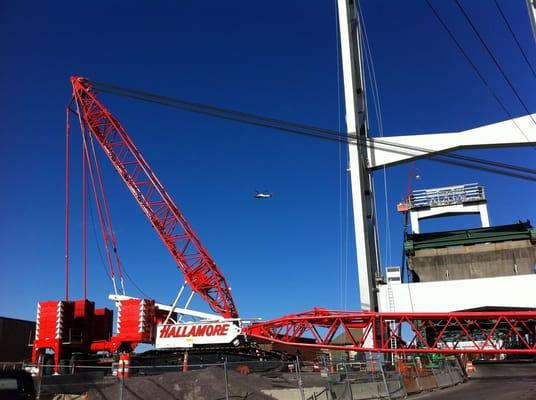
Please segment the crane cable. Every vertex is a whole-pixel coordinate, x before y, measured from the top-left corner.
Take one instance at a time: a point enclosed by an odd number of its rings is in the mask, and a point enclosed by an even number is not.
[[[415,152],[425,154],[433,151],[421,147],[397,143],[393,143],[377,138],[363,138],[351,133],[341,135],[335,131],[257,115],[212,106],[159,95],[99,82],[91,82],[95,90],[100,92],[167,106],[214,117],[287,132],[335,142],[340,142],[352,145],[361,145],[381,149],[385,151],[415,156]],[[536,181],[536,170],[529,168],[490,160],[450,153],[451,154],[435,154],[431,160],[472,169],[508,176],[529,181]]]
[[[95,243],[102,267],[105,273],[111,281],[111,277],[106,265],[100,244],[99,243],[92,203],[93,202],[89,201],[89,211],[90,219],[92,223],[92,230]],[[144,292],[129,274],[127,268],[123,263],[122,270],[124,274],[135,289],[147,299],[153,299],[154,297],[150,296]],[[87,194],[90,196],[90,193]]]
[[[124,296],[126,293],[124,284],[124,280],[122,266],[117,248],[117,239],[113,227],[107,199],[105,191],[100,167],[95,149],[93,136],[89,135],[92,155],[100,191],[100,194],[103,204],[106,227],[105,228],[108,232],[108,237],[110,241],[110,245],[113,253],[116,267],[118,271],[122,292]]]
[[[86,134],[85,129],[81,129],[83,150],[85,158],[86,157],[90,180],[95,200],[97,211],[99,221],[103,238],[106,255],[110,271],[114,292],[117,296],[117,288],[115,280],[115,273],[112,259],[110,250],[110,246],[109,237],[106,227],[101,206],[94,175],[92,162],[91,161],[87,143]]]
[[[143,291],[130,275],[125,265],[120,262],[119,255],[117,249],[117,240],[111,224],[111,216],[108,209],[108,205],[106,201],[106,209],[107,218],[113,237],[111,244],[118,267],[118,271],[120,275],[120,281],[123,295],[125,292],[125,288],[123,278],[123,274],[136,290],[146,298],[153,298]],[[101,247],[99,243],[92,202],[88,200],[89,212],[94,240],[100,260],[102,266],[107,277],[111,280],[115,291],[115,275],[113,269],[110,269],[110,266],[106,267],[106,262]],[[101,195],[105,196],[104,187],[96,153],[93,142],[93,137],[89,135],[91,143],[93,159],[95,162],[98,169],[99,177],[99,181],[101,189]],[[93,189],[96,205],[100,208],[99,200],[96,196],[96,191]],[[77,112],[69,107],[67,109],[67,114],[72,113],[78,116]],[[90,162],[85,155],[85,151],[83,147],[83,157],[88,166]],[[71,127],[67,116],[67,131]],[[87,196],[91,198],[91,191],[87,189]],[[90,182],[86,182],[86,186],[89,188]],[[107,245],[105,237],[103,233],[106,248]],[[102,230],[106,228],[101,225]],[[85,128],[81,130],[85,132]]]
[[[64,227],[65,233],[65,258],[64,262],[65,284],[65,300],[69,302],[69,251],[70,213],[70,163],[70,128],[69,111],[70,103],[66,108],[66,120],[65,143],[65,223]]]

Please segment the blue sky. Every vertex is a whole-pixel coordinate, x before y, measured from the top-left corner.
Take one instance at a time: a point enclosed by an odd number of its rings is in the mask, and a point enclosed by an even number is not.
[[[204,3],[163,1],[148,6],[146,2],[29,2],[7,1],[0,3],[0,120],[0,165],[3,175],[0,202],[3,212],[0,228],[0,315],[33,320],[37,301],[64,297],[64,110],[70,96],[69,76],[74,74],[100,81],[332,129],[339,126],[336,29],[334,0],[324,1],[274,1],[261,4],[246,1]],[[316,306],[358,309],[355,255],[351,218],[347,218],[346,177],[346,149],[336,144],[209,118],[103,94],[100,98],[121,121],[227,277],[242,316],[270,318]],[[462,130],[507,118],[422,1],[381,2],[361,0],[379,88],[385,135]],[[163,303],[171,302],[182,280],[173,261],[111,166],[102,158],[107,191],[122,260],[131,276],[143,290]],[[535,184],[425,160],[415,164],[414,189],[480,181],[487,189],[492,224],[509,224],[520,219],[535,219]],[[524,62],[492,1],[463,1],[465,6],[531,112],[536,111],[536,80]],[[394,206],[406,195],[409,166],[402,165],[387,170],[387,188],[390,232],[386,231],[384,179],[380,172],[375,176],[383,265],[401,263],[402,219]],[[523,115],[524,111],[452,2],[434,2],[436,7],[513,116]],[[73,142],[72,276],[71,297],[81,297],[80,218],[80,148],[76,138]],[[500,1],[532,65],[536,68],[536,54],[524,2]],[[89,228],[89,298],[101,305],[113,306],[105,298],[111,290]],[[534,148],[466,151],[462,153],[534,168]],[[440,230],[479,224],[476,217],[424,224],[427,230]],[[266,202],[253,199],[254,190],[272,190],[274,198]],[[371,108],[371,135],[379,135]],[[127,280],[128,294],[140,295]],[[392,251],[387,251],[386,236],[390,236]]]

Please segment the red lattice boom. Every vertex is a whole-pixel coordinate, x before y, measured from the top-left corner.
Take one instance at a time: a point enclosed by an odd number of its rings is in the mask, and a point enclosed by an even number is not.
[[[190,287],[208,303],[214,311],[227,318],[237,318],[238,313],[225,278],[189,224],[121,125],[96,97],[89,82],[84,78],[72,77],[73,93],[82,123],[96,139],[125,183],[176,261]]]
[[[245,333],[252,339],[300,347],[349,351],[393,352],[398,353],[433,353],[456,354],[460,353],[525,354],[536,354],[535,334],[536,318],[536,311],[482,312],[424,313],[379,313],[334,311],[317,308],[311,311],[287,316],[275,320],[253,324],[245,329]],[[346,340],[340,340],[340,334],[345,334]]]

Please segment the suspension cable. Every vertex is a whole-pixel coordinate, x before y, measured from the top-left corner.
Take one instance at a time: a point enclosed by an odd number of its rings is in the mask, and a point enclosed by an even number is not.
[[[453,33],[449,28],[447,24],[432,5],[430,0],[426,0],[427,5],[431,10],[440,24],[454,43],[458,49],[471,66],[490,94],[494,98],[501,108],[512,121],[517,128],[526,139],[529,143],[530,141],[525,133],[514,120],[512,114],[508,110],[505,105],[500,99],[483,75],[456,38]],[[532,116],[529,117],[534,120]],[[531,114],[527,112],[529,115]]]
[[[383,123],[380,98],[377,82],[373,59],[364,18],[359,0],[357,3],[360,20],[362,24],[361,36],[362,41],[365,52],[364,52],[367,69],[370,75],[371,91],[380,138],[384,136]],[[391,251],[391,237],[390,220],[389,205],[388,186],[387,169],[385,165],[382,167],[383,173],[384,204],[385,226],[385,241],[386,245],[384,262],[390,265],[392,260]]]
[[[533,67],[521,45],[517,37],[502,8],[497,0],[493,0],[504,22],[512,36],[525,62],[531,71],[534,78],[536,78],[536,72]]]
[[[373,147],[400,154],[410,154],[414,156],[416,152],[424,155],[433,151],[421,147],[404,144],[393,143],[377,138],[362,138],[354,134],[342,135],[335,131],[327,129],[314,127],[287,121],[274,119],[216,107],[163,96],[103,83],[92,82],[95,89],[101,92],[181,109],[187,111],[272,129],[313,137],[320,139],[345,143],[351,145],[362,145],[368,147]],[[536,178],[525,174],[536,175],[536,170],[520,166],[451,153],[449,154],[435,154],[430,160],[493,173],[531,181],[535,182]],[[482,167],[487,165],[491,167]]]
[[[491,58],[504,79],[526,112],[530,117],[534,124],[536,125],[536,121],[530,112],[524,101],[521,97],[508,76],[504,70],[489,46],[480,33],[473,22],[472,19],[458,0],[454,0],[456,4],[459,9],[484,48]],[[526,140],[529,141],[528,137],[524,136],[528,139]]]

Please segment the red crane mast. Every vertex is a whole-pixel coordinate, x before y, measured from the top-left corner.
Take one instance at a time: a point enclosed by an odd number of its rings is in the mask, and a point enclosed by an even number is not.
[[[238,312],[226,280],[224,276],[196,234],[147,163],[123,127],[97,98],[90,82],[85,78],[73,76],[71,80],[74,96],[83,130],[85,126],[100,145],[166,246],[172,255],[190,287],[204,299],[214,311],[226,318],[238,318]]]

